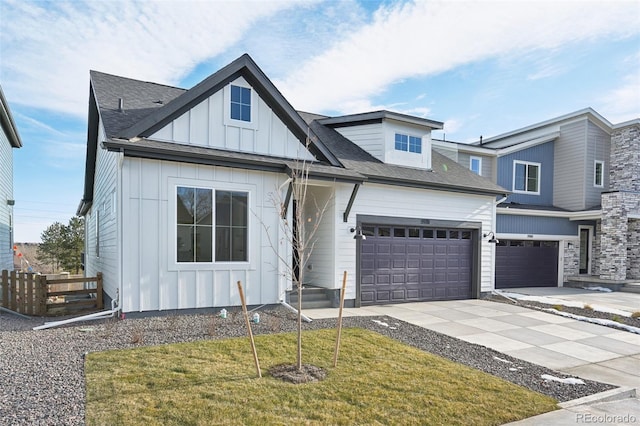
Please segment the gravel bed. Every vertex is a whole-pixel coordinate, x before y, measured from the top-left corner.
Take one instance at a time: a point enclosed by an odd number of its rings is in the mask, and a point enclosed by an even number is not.
[[[110,319],[88,322],[40,331],[31,331],[32,326],[42,324],[42,319],[24,319],[0,313],[0,425],[84,425],[85,389],[83,365],[86,352],[179,342],[246,336],[245,325],[241,312],[231,312],[227,320],[211,315],[173,315],[121,320]],[[572,385],[544,381],[540,375],[549,374],[559,377],[567,376],[543,367],[513,358],[485,347],[470,343],[384,316],[374,317],[348,317],[343,319],[343,327],[359,327],[375,331],[418,348],[491,374],[562,401],[570,400],[614,388],[610,385],[586,380],[584,385]],[[261,322],[252,326],[254,334],[263,334],[296,331],[295,315],[281,308],[260,311]],[[331,319],[302,324],[305,330],[336,327],[336,319]],[[385,322],[388,327],[373,321]]]
[[[542,309],[554,309],[559,311],[590,318],[604,319],[613,321],[635,327],[640,329],[640,317],[633,318],[615,314],[588,309],[575,307],[569,307],[562,305],[547,304],[539,302],[515,299],[512,301],[499,296],[490,295],[485,298],[486,300],[515,305],[527,308]],[[612,328],[617,328],[613,326],[608,326]]]

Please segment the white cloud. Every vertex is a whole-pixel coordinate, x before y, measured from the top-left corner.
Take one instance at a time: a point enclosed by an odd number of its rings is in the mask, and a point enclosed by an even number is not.
[[[92,69],[161,83],[174,84],[201,62],[223,52],[239,40],[256,21],[292,6],[290,1],[263,2],[74,1],[70,2],[28,2],[17,0],[3,0],[0,4],[3,26],[0,38],[2,49],[1,76],[4,90],[13,103],[59,111],[86,118],[89,70]]]
[[[603,105],[597,108],[614,124],[638,118],[640,117],[640,51],[636,54],[631,56],[624,61],[624,65],[632,72],[625,76],[620,86],[605,95],[601,101]]]
[[[505,55],[519,55],[534,50],[555,49],[575,42],[596,39],[603,36],[624,37],[640,31],[636,1],[604,2],[443,2],[421,1],[380,7],[369,25],[354,29],[350,35],[330,49],[308,60],[277,84],[292,104],[301,109],[320,112],[337,108],[342,112],[353,112],[354,98],[359,100],[354,105],[367,105],[369,99],[381,94],[391,85],[403,79],[435,74],[450,70],[462,64]],[[539,78],[557,70],[550,68],[532,76]]]

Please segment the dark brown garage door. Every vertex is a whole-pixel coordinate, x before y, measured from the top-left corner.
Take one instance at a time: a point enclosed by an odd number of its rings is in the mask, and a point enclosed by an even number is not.
[[[471,297],[472,252],[472,230],[438,229],[399,226],[363,225],[362,229],[366,239],[361,242],[360,269],[361,282],[360,291],[361,305],[367,305],[418,301],[464,299]]]
[[[558,241],[543,241],[501,240],[496,249],[495,287],[499,289],[523,287],[554,287],[558,285]]]

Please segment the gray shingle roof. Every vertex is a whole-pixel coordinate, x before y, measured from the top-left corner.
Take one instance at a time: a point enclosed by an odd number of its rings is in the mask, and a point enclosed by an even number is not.
[[[318,137],[322,138],[324,143],[340,160],[346,167],[367,177],[369,182],[374,182],[439,189],[494,194],[504,194],[508,191],[487,179],[480,176],[452,160],[432,150],[432,169],[428,170],[383,163],[330,127],[320,124],[326,120],[315,114],[303,113],[303,117],[308,120],[311,128]]]
[[[81,215],[90,207],[93,197],[96,151],[98,147],[97,122],[101,118],[108,140],[105,144],[109,149],[123,149],[131,155],[212,164],[217,164],[283,170],[295,167],[294,161],[283,159],[275,159],[264,156],[148,140],[148,136],[239,76],[244,77],[292,132],[305,144],[308,133],[312,141],[311,151],[319,161],[311,166],[314,176],[356,182],[369,181],[389,184],[486,194],[504,194],[505,190],[439,154],[432,151],[433,171],[382,163],[324,123],[339,125],[352,122],[354,117],[342,120],[314,114],[296,112],[288,102],[249,56],[245,54],[189,90],[91,71],[91,88],[89,110],[89,122],[84,197],[78,210]],[[402,118],[399,114],[385,111],[356,115],[365,119]],[[437,128],[442,123],[421,119],[420,123]]]
[[[117,137],[124,131],[186,92],[187,90],[164,85],[136,80],[91,70],[90,75],[92,87],[96,98],[107,137]],[[123,110],[119,109],[119,99],[123,100]]]

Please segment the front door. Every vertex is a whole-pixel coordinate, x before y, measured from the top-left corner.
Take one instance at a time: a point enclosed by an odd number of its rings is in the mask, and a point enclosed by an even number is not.
[[[589,274],[589,260],[590,238],[590,228],[580,228],[580,242],[579,265],[579,274]]]

